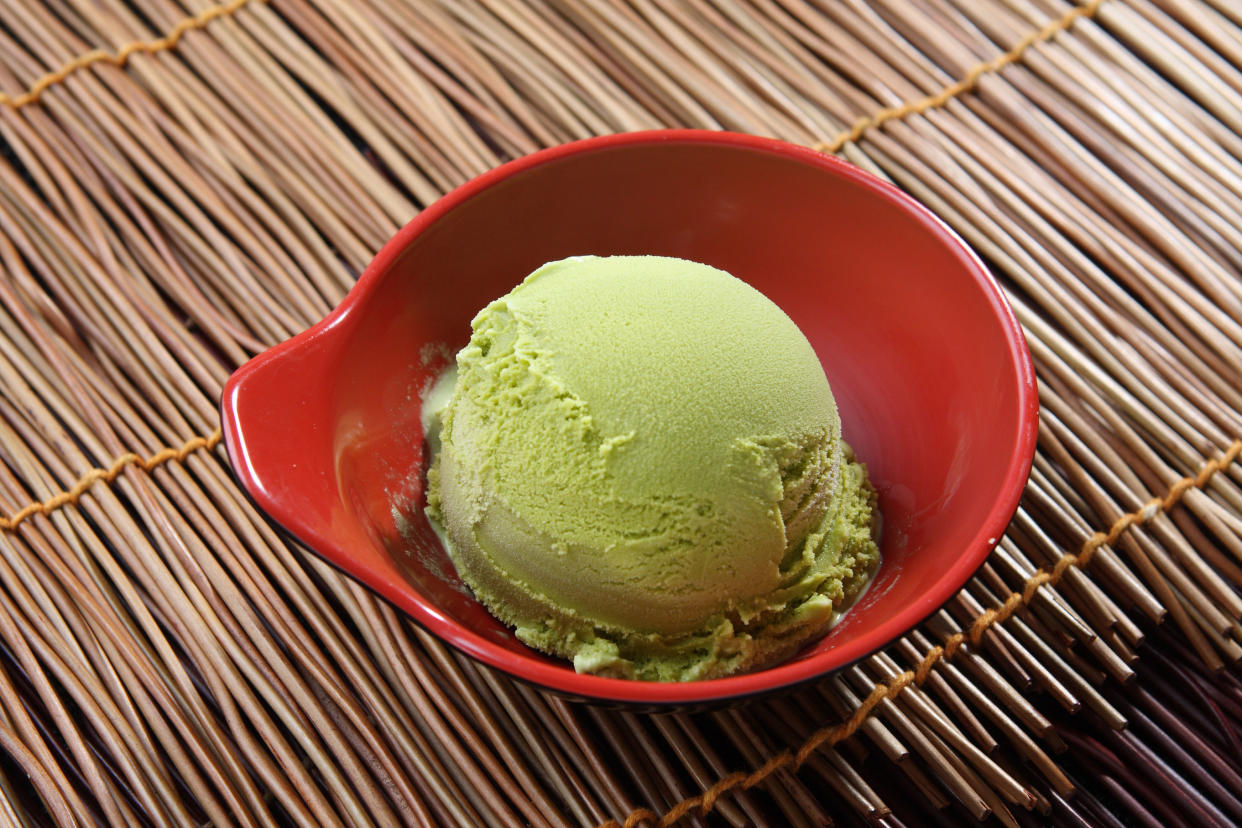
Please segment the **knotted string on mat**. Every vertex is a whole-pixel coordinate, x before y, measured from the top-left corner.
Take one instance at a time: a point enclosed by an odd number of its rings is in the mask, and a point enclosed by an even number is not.
[[[166,36],[150,41],[135,41],[122,46],[114,55],[99,48],[83,54],[71,60],[60,68],[37,79],[24,94],[12,95],[0,92],[0,105],[16,109],[38,101],[44,91],[54,85],[61,83],[73,73],[97,63],[108,63],[122,68],[132,55],[140,52],[149,54],[172,49],[187,32],[202,28],[216,19],[234,14],[254,0],[230,0],[205,10],[176,24]]]
[[[148,471],[172,460],[183,462],[189,454],[200,449],[213,449],[222,440],[222,432],[218,427],[210,435],[192,438],[178,448],[168,447],[145,459],[131,451],[118,457],[106,468],[95,468],[84,474],[69,490],[61,492],[46,500],[30,504],[8,517],[0,516],[0,530],[12,530],[37,513],[46,515],[68,504],[75,504],[96,483],[102,480],[110,485],[126,466],[136,465]]]
[[[974,89],[982,77],[999,71],[1007,66],[1021,61],[1025,54],[1032,46],[1049,40],[1057,34],[1068,29],[1080,19],[1094,17],[1105,0],[1091,0],[1083,5],[1077,6],[1038,30],[1027,35],[1010,50],[990,60],[977,64],[959,81],[946,87],[936,94],[880,111],[857,120],[854,125],[831,140],[813,145],[813,149],[829,153],[838,153],[846,144],[859,140],[866,131],[886,123],[943,106],[955,98]]]
[[[1025,37],[1009,51],[971,68],[963,79],[932,96],[883,110],[861,118],[831,141],[818,143],[811,148],[835,154],[847,143],[856,141],[868,130],[894,120],[942,106],[957,96],[973,90],[981,78],[1020,61],[1031,47],[1069,29],[1078,19],[1094,17],[1105,0],[1089,0]],[[16,109],[37,102],[46,89],[63,81],[79,70],[101,62],[123,67],[132,55],[140,52],[149,54],[172,49],[187,32],[203,28],[216,19],[234,14],[254,0],[228,0],[180,21],[163,37],[148,41],[135,41],[122,46],[115,54],[96,49],[74,58],[58,69],[37,79],[26,92],[15,95],[0,92],[0,105]]]
[[[1086,567],[1100,547],[1113,544],[1132,526],[1141,525],[1172,509],[1189,490],[1205,488],[1214,475],[1234,463],[1242,453],[1242,440],[1236,440],[1220,458],[1206,461],[1196,475],[1184,477],[1175,483],[1163,498],[1153,498],[1139,509],[1119,517],[1106,532],[1097,532],[1085,540],[1078,554],[1064,554],[1053,566],[1041,568],[1025,581],[1022,591],[1010,593],[999,609],[987,609],[974,619],[967,630],[954,633],[943,644],[931,647],[914,670],[908,670],[876,685],[845,722],[815,731],[795,752],[784,750],[750,773],[736,772],[721,779],[699,795],[682,800],[662,816],[648,808],[635,809],[621,822],[609,820],[600,824],[599,828],[633,828],[646,819],[662,826],[672,825],[696,810],[701,815],[709,814],[721,796],[735,789],[749,790],[783,768],[797,771],[813,753],[824,747],[831,747],[853,735],[884,700],[895,700],[907,687],[923,685],[938,662],[952,660],[964,644],[978,645],[987,631],[1029,604],[1041,586],[1057,584],[1069,569]]]

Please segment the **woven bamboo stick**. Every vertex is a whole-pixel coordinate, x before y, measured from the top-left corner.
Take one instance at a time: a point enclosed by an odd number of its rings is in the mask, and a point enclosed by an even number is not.
[[[671,811],[738,770],[754,771],[860,707],[873,686],[917,667],[924,655],[1126,514],[1140,512],[1240,436],[1242,320],[1236,226],[1242,214],[1240,19],[1227,4],[1109,0],[1066,32],[1028,45],[1016,63],[978,77],[968,93],[866,132],[842,151],[921,197],[990,260],[1013,298],[1037,359],[1045,424],[1035,473],[1012,531],[987,569],[952,608],[847,679],[731,713],[661,719],[564,705],[461,661],[337,574],[284,544],[241,497],[217,454],[203,448],[151,472],[135,466],[5,533],[0,544],[0,746],[36,783],[36,809],[55,823],[207,820],[244,823],[587,824]],[[143,458],[211,432],[222,379],[247,356],[312,322],[338,300],[377,247],[419,206],[506,157],[586,134],[664,125],[736,128],[805,143],[831,140],[862,116],[940,92],[1069,9],[1068,5],[989,2],[678,2],[538,4],[459,0],[417,6],[276,0],[233,7],[151,55],[135,51],[122,68],[101,58],[42,87],[38,99],[0,113],[0,284],[0,505],[8,516],[71,490],[82,476],[131,451]],[[1093,554],[1089,568],[1036,588],[1028,605],[877,708],[854,739],[766,772],[754,788],[707,801],[730,824],[865,819],[899,825],[908,796],[879,781],[894,761],[918,801],[1019,824],[1028,805],[1063,820],[1074,814],[1235,814],[1242,793],[1211,728],[1192,749],[1200,768],[1220,766],[1188,799],[1165,787],[1127,799],[1111,765],[1098,772],[1111,800],[1072,791],[1059,736],[1091,750],[1118,749],[1138,763],[1173,762],[1189,782],[1204,777],[1159,736],[1076,736],[1048,697],[1119,726],[1162,709],[1118,700],[1119,683],[1145,681],[1135,648],[1167,612],[1187,639],[1156,647],[1188,670],[1187,652],[1220,667],[1238,656],[1242,476],[1231,468]],[[133,41],[152,41],[203,9],[167,2],[35,4],[6,0],[0,28],[0,89],[16,95],[95,46],[116,54]],[[1195,687],[1223,706],[1241,699],[1234,685]],[[28,811],[5,787],[7,814]]]

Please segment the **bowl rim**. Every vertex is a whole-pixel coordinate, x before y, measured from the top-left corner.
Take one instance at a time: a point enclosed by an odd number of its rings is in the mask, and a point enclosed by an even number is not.
[[[873,654],[920,624],[958,593],[988,557],[1016,511],[1032,467],[1037,437],[1039,407],[1033,362],[1020,325],[997,280],[975,252],[947,224],[906,192],[850,163],[808,147],[744,133],[686,129],[671,129],[609,134],[561,144],[511,160],[465,182],[419,212],[383,245],[341,302],[317,324],[260,353],[234,371],[225,384],[220,403],[223,443],[232,471],[246,496],[272,525],[297,544],[372,590],[442,641],[474,659],[532,685],[578,700],[639,705],[655,708],[724,703],[789,689],[823,677]],[[454,209],[502,181],[537,167],[585,153],[658,144],[721,146],[772,155],[808,165],[845,178],[897,206],[957,254],[989,304],[999,324],[1015,374],[1018,407],[1015,439],[997,495],[975,534],[931,590],[890,617],[878,628],[856,635],[828,653],[735,676],[691,682],[650,682],[583,674],[504,648],[426,604],[419,591],[369,583],[346,567],[349,551],[337,548],[335,557],[303,539],[297,525],[287,525],[270,514],[274,503],[249,461],[244,431],[234,412],[247,375],[268,363],[285,358],[310,342],[350,326],[337,324],[361,305],[418,236]]]

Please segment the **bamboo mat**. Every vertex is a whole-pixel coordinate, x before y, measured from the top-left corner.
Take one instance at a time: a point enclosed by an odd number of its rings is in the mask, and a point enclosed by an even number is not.
[[[538,825],[958,825],[985,818],[1007,825],[1229,825],[1242,821],[1242,468],[1242,36],[1242,8],[1230,0],[913,0],[357,1],[0,0],[0,577],[0,818],[15,824],[202,825]],[[224,378],[251,355],[320,319],[394,230],[446,190],[513,156],[586,135],[664,126],[723,127],[821,147],[895,182],[947,220],[989,261],[1012,299],[1036,360],[1042,406],[1038,458],[1019,513],[988,564],[943,611],[878,656],[785,698],[715,712],[654,716],[568,704],[474,666],[325,565],[283,542],[242,497],[218,445],[216,408]]]

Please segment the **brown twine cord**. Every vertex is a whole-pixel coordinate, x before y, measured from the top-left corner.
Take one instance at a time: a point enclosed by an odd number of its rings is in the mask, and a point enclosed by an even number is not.
[[[75,504],[96,483],[102,480],[111,484],[126,466],[137,465],[148,472],[172,459],[183,463],[189,454],[200,449],[212,449],[222,440],[222,432],[218,427],[209,436],[192,438],[177,448],[168,447],[145,459],[130,451],[118,457],[106,468],[94,468],[83,475],[71,488],[43,501],[30,504],[8,517],[0,517],[0,529],[13,530],[26,520],[36,514],[46,515],[68,504]]]
[[[127,43],[115,55],[98,48],[73,59],[60,68],[37,79],[25,93],[13,95],[0,92],[0,104],[15,110],[38,101],[44,91],[82,69],[101,62],[123,67],[132,55],[139,52],[151,54],[173,48],[187,32],[205,27],[209,23],[221,17],[233,15],[253,0],[230,0],[205,10],[176,24],[166,36],[150,41],[138,41]]]
[[[1076,6],[1062,16],[1026,36],[1010,50],[992,59],[973,66],[962,79],[935,94],[861,117],[854,125],[831,140],[813,145],[813,149],[830,153],[837,153],[848,143],[855,142],[868,130],[886,123],[943,106],[953,99],[974,89],[982,77],[997,72],[1007,66],[1019,62],[1032,46],[1050,39],[1057,34],[1068,29],[1080,19],[1094,17],[1105,0],[1091,0],[1082,6]]]
[[[855,124],[830,141],[814,144],[812,149],[836,154],[846,144],[857,140],[868,130],[886,123],[942,106],[960,95],[973,90],[981,78],[1019,61],[1031,47],[1069,29],[1078,19],[1094,17],[1105,0],[1090,0],[1028,35],[1010,50],[990,60],[977,64],[969,70],[963,79],[946,87],[937,94],[861,117]],[[166,36],[154,40],[129,42],[114,54],[98,49],[80,55],[60,68],[37,79],[25,93],[13,96],[0,91],[0,105],[16,109],[38,101],[44,91],[83,68],[102,62],[122,67],[133,54],[140,52],[149,54],[173,48],[187,32],[204,27],[217,18],[233,15],[252,0],[229,0],[179,22]]]
[[[952,660],[964,644],[978,645],[987,631],[1030,603],[1041,586],[1055,586],[1070,569],[1087,567],[1098,548],[1114,544],[1131,526],[1144,524],[1176,505],[1189,490],[1205,488],[1213,476],[1236,461],[1242,453],[1242,440],[1234,441],[1222,456],[1204,463],[1197,474],[1179,479],[1163,498],[1152,498],[1139,509],[1119,517],[1106,532],[1098,532],[1087,538],[1077,554],[1066,553],[1053,566],[1041,568],[1025,581],[1022,591],[1011,593],[999,609],[985,609],[971,624],[968,631],[959,631],[948,637],[943,644],[931,647],[914,670],[908,670],[876,685],[845,722],[817,730],[793,753],[787,750],[777,754],[751,773],[736,772],[721,779],[701,794],[682,800],[662,816],[647,808],[635,809],[621,823],[614,819],[600,823],[599,828],[633,828],[645,820],[655,820],[662,826],[672,825],[696,809],[701,816],[709,813],[721,796],[738,788],[748,791],[782,768],[797,770],[821,747],[831,747],[853,735],[882,701],[896,700],[907,687],[923,685],[939,662]]]

